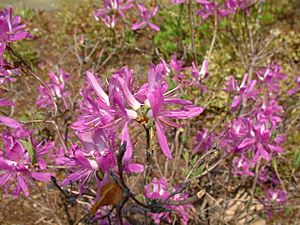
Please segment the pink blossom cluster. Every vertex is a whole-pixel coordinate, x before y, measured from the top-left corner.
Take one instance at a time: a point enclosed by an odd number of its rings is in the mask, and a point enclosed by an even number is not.
[[[69,97],[71,93],[70,92],[67,87],[67,83],[69,82],[70,78],[70,74],[66,72],[60,68],[58,68],[58,72],[56,75],[54,71],[49,72],[50,81],[46,83],[48,90],[45,86],[41,85],[39,87],[39,93],[38,98],[36,102],[37,106],[41,108],[53,107],[53,102],[51,98],[50,94],[54,97],[54,101],[57,102],[61,102],[63,106],[66,110],[70,108],[70,102]],[[50,93],[49,92],[50,89]]]
[[[177,216],[181,223],[182,224],[187,225],[189,220],[189,211],[194,207],[189,203],[178,206],[174,205],[164,205],[165,209],[171,209],[172,213],[170,212],[149,213],[149,214],[156,224],[161,224],[162,221],[169,223],[173,222],[172,217],[173,213]],[[150,199],[152,200],[156,200],[156,201],[168,199],[170,195],[170,194],[178,189],[174,188],[170,188],[168,183],[166,179],[164,178],[159,178],[161,179],[154,178],[150,184],[146,186],[145,192],[145,196]],[[188,198],[189,197],[187,193],[178,193],[169,199],[171,201],[175,201],[184,200]]]
[[[235,14],[236,13],[240,10],[245,11],[248,15],[249,13],[249,9],[254,6],[255,2],[254,0],[227,0],[220,2],[221,1],[207,0],[196,0],[196,2],[202,7],[197,11],[197,15],[201,17],[204,21],[205,20],[212,16],[216,15],[220,17],[225,17],[231,14]],[[180,4],[187,3],[187,0],[171,0],[171,3],[176,4]]]
[[[17,197],[22,191],[27,197],[29,194],[29,185],[34,181],[39,181],[46,182],[50,180],[51,174],[45,171],[47,168],[46,162],[44,158],[47,153],[54,147],[54,142],[47,142],[43,141],[38,143],[32,138],[31,133],[24,128],[24,126],[17,121],[11,118],[3,116],[0,116],[0,124],[2,124],[9,128],[9,130],[5,131],[0,134],[4,146],[0,148],[0,185],[6,193],[12,192]]]
[[[7,48],[10,44],[30,37],[30,34],[26,30],[26,25],[21,23],[21,16],[13,16],[13,10],[11,6],[10,6],[0,11],[0,86],[15,79],[8,77],[11,75],[18,75],[19,73],[18,69],[4,59],[4,54]],[[0,98],[0,101],[4,101],[4,100]]]
[[[104,24],[108,27],[114,29],[117,23],[120,19],[125,19],[125,15],[126,11],[127,11],[134,8],[137,10],[139,15],[137,21],[132,26],[132,30],[136,30],[141,29],[147,26],[156,31],[160,31],[160,28],[158,26],[151,22],[152,18],[156,15],[159,10],[159,6],[157,6],[153,9],[151,10],[146,8],[146,6],[142,3],[138,4],[133,1],[135,0],[128,0],[130,1],[122,0],[104,0],[102,3],[102,8],[98,9],[94,15],[97,20],[101,19]]]

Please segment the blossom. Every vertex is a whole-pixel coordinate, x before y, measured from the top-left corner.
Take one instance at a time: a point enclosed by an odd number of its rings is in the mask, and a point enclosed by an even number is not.
[[[66,110],[70,107],[70,103],[68,97],[70,96],[70,92],[67,88],[67,83],[70,79],[70,75],[66,72],[60,68],[59,67],[57,75],[54,71],[49,72],[50,81],[46,83],[46,84],[51,92],[51,94],[54,98],[55,101],[61,101]],[[39,88],[39,95],[37,100],[36,103],[39,107],[44,108],[49,107],[53,107],[53,103],[50,94],[48,90],[45,86],[41,85]]]
[[[14,106],[15,105],[14,102],[10,101],[11,100],[1,99],[0,97],[0,107],[7,106]]]
[[[103,8],[96,10],[98,11],[94,14],[96,19],[98,20],[100,17],[101,19],[107,27],[114,28],[117,22],[117,18],[118,16],[125,17],[125,11],[133,7],[133,3],[132,5],[133,0],[125,1],[127,0],[105,0],[102,2]]]
[[[150,199],[157,200],[164,200],[168,199],[171,193],[170,191],[174,191],[173,192],[177,190],[177,188],[172,187],[170,188],[168,183],[166,179],[164,178],[159,178],[161,179],[154,178],[151,183],[146,186],[145,191],[145,196]],[[170,209],[177,215],[180,220],[182,224],[187,225],[189,220],[189,211],[194,207],[190,204],[186,204],[178,206],[171,205],[165,204],[163,208]],[[162,220],[164,220],[168,223],[171,223],[172,221],[170,212],[160,212],[158,213],[148,213],[152,218],[156,224],[160,224]],[[187,193],[179,193],[170,198],[169,200],[174,201],[183,200],[189,197]]]
[[[257,81],[255,80],[248,80],[248,74],[245,74],[241,83],[239,87],[237,81],[233,76],[230,76],[226,83],[225,82],[226,88],[223,90],[231,93],[236,94],[236,95],[233,100],[231,106],[233,108],[235,108],[242,103],[243,100],[251,99],[256,100],[257,98],[258,92],[255,88]]]
[[[249,169],[253,167],[253,163],[246,157],[242,155],[243,156],[234,159],[233,162],[233,173],[235,176],[239,175],[244,176],[242,175],[252,176],[255,174]]]
[[[209,131],[206,129],[201,129],[203,130],[199,131],[195,140],[196,144],[194,148],[194,151],[197,152],[202,151],[200,152],[205,152],[209,150],[212,146],[215,138],[214,134],[209,134]]]
[[[180,81],[184,78],[184,74],[182,72],[186,69],[183,65],[184,62],[180,60],[178,60],[175,54],[174,54],[171,59],[170,64],[170,68],[171,70],[174,74],[174,79],[178,81]]]
[[[110,80],[109,85],[109,95],[102,88],[100,84],[92,73],[88,71],[87,73],[87,77],[92,89],[97,96],[94,100],[88,95],[83,95],[88,103],[88,109],[84,109],[84,113],[72,126],[75,130],[81,133],[96,129],[110,129],[115,131],[121,128],[122,132],[122,141],[127,143],[127,148],[125,156],[132,155],[132,148],[130,138],[128,134],[128,126],[131,121],[137,119],[138,115],[137,111],[140,109],[141,105],[135,98],[131,92],[131,73],[128,69],[123,69],[114,74]]]
[[[202,82],[202,80],[206,78],[208,75],[208,60],[204,59],[202,63],[201,69],[199,72],[199,70],[194,62],[192,64],[192,75],[194,79],[193,80],[191,83],[192,84],[194,84],[199,87],[202,92],[207,92],[207,89]]]
[[[3,55],[6,48],[7,44],[24,39],[30,37],[29,33],[26,30],[26,26],[25,24],[21,24],[21,17],[19,16],[14,17],[13,14],[13,10],[11,6],[10,6],[0,11],[0,68],[2,68],[3,64]]]
[[[3,116],[0,115],[0,124],[2,124],[9,128],[13,129],[14,131],[12,135],[16,138],[25,138],[29,136],[31,132],[27,130],[26,129],[21,123],[14,119],[9,117]]]
[[[272,63],[267,66],[268,67],[263,67],[258,70],[256,74],[258,78],[259,81],[265,84],[270,92],[271,93],[277,93],[279,90],[280,81],[282,81],[287,76],[280,70],[282,70],[281,66],[277,63]]]
[[[262,198],[262,202],[264,206],[266,211],[269,218],[272,218],[273,212],[273,210],[278,211],[282,211],[287,200],[287,193],[284,191],[280,189],[276,188],[270,188],[264,191],[264,195]]]
[[[168,159],[172,159],[171,151],[170,151],[163,127],[162,123],[175,127],[179,125],[169,120],[170,119],[185,119],[195,117],[202,113],[204,110],[204,108],[199,106],[194,106],[191,102],[184,100],[168,96],[166,93],[168,86],[165,82],[161,74],[158,73],[153,69],[154,65],[150,65],[150,69],[148,74],[148,78],[147,99],[146,103],[152,108],[148,111],[147,116],[154,121],[158,140],[160,146],[163,152]],[[167,109],[166,106],[169,105],[181,105],[182,107],[178,109]]]
[[[76,145],[72,146],[72,147],[69,151],[68,157],[64,156],[58,157],[55,162],[59,165],[66,165],[72,174],[66,177],[62,183],[63,186],[76,181],[80,181],[80,190],[82,191],[88,183],[92,180],[101,181],[100,178],[108,175],[109,170],[116,171],[117,167],[117,163],[115,146],[114,142],[115,138],[110,136],[115,134],[108,134],[104,133],[102,129],[95,129],[97,130],[77,134],[83,145],[83,148]],[[131,156],[127,157],[124,156],[123,160],[124,166],[124,172],[129,173],[137,173],[143,171],[143,165],[136,163],[130,163]]]
[[[156,25],[149,21],[157,14],[157,13],[159,9],[159,6],[155,7],[152,11],[148,11],[144,4],[139,4],[137,5],[139,10],[140,20],[134,24],[133,23],[132,30],[135,30],[140,29],[148,25],[151,28],[156,31],[160,31],[160,28]]]
[[[33,167],[31,163],[31,159],[29,154],[20,141],[12,136],[12,135],[6,132],[1,135],[4,145],[4,149],[0,149],[0,186],[4,188],[5,191],[8,191],[14,187],[13,194],[17,196],[22,192],[27,196],[29,196],[29,190],[28,186],[32,181],[36,180],[46,182],[50,180],[51,174],[44,172],[40,172],[43,168],[38,169]]]
[[[199,11],[198,9],[197,15],[198,15],[204,20],[210,17],[215,15],[216,12],[218,16],[223,17],[227,15],[228,13],[227,11],[221,8],[221,4],[213,2],[214,1],[204,0],[197,0],[197,4],[198,2],[202,7]]]

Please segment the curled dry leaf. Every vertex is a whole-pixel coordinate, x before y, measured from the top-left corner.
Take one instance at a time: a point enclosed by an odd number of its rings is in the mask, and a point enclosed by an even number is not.
[[[121,200],[123,196],[123,193],[121,188],[117,183],[113,182],[108,182],[108,183],[104,185],[100,191],[101,198],[97,201],[95,203],[92,207],[91,209],[91,213],[94,215],[95,215],[98,209],[102,206],[113,205],[117,205]]]

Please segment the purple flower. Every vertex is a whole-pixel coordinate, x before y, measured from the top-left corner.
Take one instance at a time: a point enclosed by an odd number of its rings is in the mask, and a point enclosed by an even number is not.
[[[137,111],[140,109],[141,105],[135,98],[131,92],[131,71],[124,68],[123,69],[114,74],[110,80],[109,85],[109,95],[103,90],[100,84],[91,72],[87,72],[87,78],[97,96],[94,100],[90,95],[84,94],[84,98],[89,103],[84,105],[89,107],[84,109],[83,114],[72,126],[77,132],[85,132],[96,129],[111,129],[115,131],[121,128],[122,132],[122,142],[126,141],[127,145],[126,157],[132,155],[132,148],[129,134],[128,133],[128,126],[131,121],[137,119],[138,115]]]
[[[13,102],[9,100],[1,99],[0,97],[0,107],[7,106],[14,106],[15,105],[14,102]]]
[[[16,138],[25,138],[29,136],[31,132],[27,130],[26,129],[21,123],[9,117],[4,116],[0,116],[0,124],[2,124],[9,128],[14,129],[13,136]]]
[[[43,172],[41,172],[31,164],[31,160],[29,154],[19,140],[16,139],[8,133],[3,133],[2,137],[4,145],[4,149],[0,149],[0,187],[3,187],[6,192],[13,189],[13,194],[17,196],[22,192],[27,196],[29,195],[29,190],[28,186],[31,181],[36,180],[46,182],[50,180],[51,174]],[[42,168],[39,169],[43,170]]]
[[[174,74],[174,78],[176,81],[180,81],[183,80],[184,76],[183,71],[187,69],[183,66],[184,61],[178,60],[175,54],[174,54],[171,59],[170,64],[170,68],[171,70]]]
[[[253,165],[253,162],[246,157],[244,156],[240,156],[242,157],[235,158],[233,161],[233,174],[236,176],[240,175],[242,176],[246,175],[247,176],[252,176],[255,174],[249,169],[251,168],[255,165]]]
[[[109,170],[115,171],[117,168],[116,154],[115,147],[115,138],[113,133],[108,135],[100,129],[95,130],[83,133],[78,133],[78,138],[82,141],[84,148],[79,147],[74,145],[69,151],[68,157],[64,156],[58,157],[56,161],[57,165],[66,165],[71,173],[62,183],[63,186],[76,181],[80,181],[80,190],[82,191],[91,180],[101,181],[100,178],[108,175]],[[143,171],[143,165],[136,163],[130,163],[131,156],[124,156],[123,160],[124,166],[124,171],[129,173],[133,172],[136,173]]]
[[[6,48],[7,44],[13,42],[21,40],[30,37],[29,33],[24,29],[26,29],[26,25],[25,24],[21,24],[21,17],[19,16],[13,17],[13,10],[11,6],[9,6],[0,12],[0,68],[2,68],[3,64],[3,54]]]
[[[155,178],[154,178],[150,184],[146,186],[145,191],[145,196],[150,199],[159,200],[164,200],[168,198],[171,193],[169,192],[172,191],[176,191],[176,188],[172,188],[170,189],[166,179],[164,178],[159,179]],[[186,204],[178,206],[170,205],[167,204],[163,206],[167,209],[170,209],[174,211],[175,214],[179,217],[182,224],[187,225],[189,220],[189,214],[190,210],[194,207],[190,204]],[[148,213],[154,221],[157,224],[161,224],[162,221],[166,221],[167,223],[171,223],[172,221],[170,212],[162,212],[160,213]],[[179,193],[170,198],[171,201],[175,201],[184,200],[188,198],[188,194],[184,193]]]
[[[193,150],[196,152],[205,152],[209,150],[212,147],[215,136],[213,134],[209,134],[208,130],[206,129],[202,129],[198,134],[195,141],[196,143],[196,144]]]
[[[170,151],[163,127],[162,123],[175,127],[179,125],[169,120],[172,119],[185,119],[195,117],[202,113],[205,109],[202,107],[192,105],[192,103],[188,101],[168,96],[166,92],[168,86],[163,79],[162,75],[154,72],[154,65],[150,65],[150,69],[148,75],[148,81],[147,100],[144,102],[150,106],[150,109],[147,114],[149,118],[153,120],[155,125],[158,141],[161,148],[163,152],[168,159],[172,159],[171,151]],[[177,105],[175,104],[183,106],[179,109],[167,109],[166,106],[169,105]]]
[[[278,93],[278,92],[280,88],[279,86],[281,81],[284,79],[285,79],[286,75],[281,72],[281,68],[278,63],[272,63],[266,67],[262,68],[260,68],[256,74],[258,78],[258,79],[261,83],[265,84],[270,92],[271,93]]]
[[[103,6],[103,8],[96,10],[98,11],[94,14],[96,19],[98,20],[99,18],[103,21],[106,26],[110,28],[114,28],[117,22],[117,18],[118,16],[125,17],[125,11],[133,7],[133,3],[132,5],[133,0],[125,1],[127,0],[103,0],[102,4]]]
[[[223,90],[232,94],[236,94],[232,102],[231,108],[235,108],[242,103],[243,100],[251,99],[256,100],[257,98],[258,92],[255,88],[257,81],[255,80],[248,80],[248,74],[245,74],[241,84],[239,87],[236,79],[232,76],[230,76],[226,83],[225,82],[226,88]]]
[[[202,8],[199,11],[198,9],[197,15],[198,15],[204,20],[210,17],[215,15],[216,12],[218,16],[223,17],[227,15],[228,13],[227,11],[221,8],[222,5],[218,3],[212,2],[214,1],[204,0],[197,0],[197,4],[198,2],[200,4]]]
[[[160,31],[160,28],[156,25],[150,22],[150,21],[157,13],[159,9],[159,6],[155,7],[151,12],[147,10],[144,4],[138,4],[137,6],[139,10],[140,17],[140,21],[139,21],[132,25],[132,30],[135,30],[143,28],[148,25],[151,28],[156,31]]]
[[[278,124],[282,122],[283,120],[282,115],[283,111],[283,107],[277,104],[279,103],[274,99],[272,99],[268,101],[264,97],[261,107],[258,108],[258,110],[254,110],[253,113],[255,113],[257,118],[261,123],[270,124],[272,128],[276,128]]]
[[[208,60],[203,60],[202,66],[200,72],[198,69],[195,63],[193,61],[192,66],[192,75],[194,79],[193,80],[191,83],[192,84],[198,86],[203,93],[207,92],[207,89],[202,82],[202,80],[206,78],[208,75]]]
[[[67,88],[66,84],[69,80],[70,79],[70,75],[66,72],[59,68],[58,71],[57,75],[52,71],[49,73],[50,81],[46,83],[46,84],[50,90],[52,95],[53,96],[55,101],[58,102],[60,101],[63,105],[66,110],[70,107],[70,103],[68,98],[70,95],[70,93]],[[53,107],[53,103],[49,93],[47,89],[42,85],[38,88],[40,93],[36,102],[37,105],[42,108],[51,107]]]
[[[278,212],[279,211],[280,213],[283,209],[287,199],[287,194],[286,192],[279,189],[274,188],[270,188],[270,189],[265,190],[264,197],[263,195],[262,202],[269,218],[272,218],[274,210]]]

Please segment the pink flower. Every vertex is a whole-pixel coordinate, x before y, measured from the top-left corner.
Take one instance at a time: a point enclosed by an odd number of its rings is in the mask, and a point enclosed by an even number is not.
[[[166,179],[164,178],[159,179],[155,178],[154,178],[150,184],[146,186],[145,192],[145,196],[150,199],[155,200],[166,200],[170,196],[171,192],[176,191],[176,188],[170,187]],[[163,208],[170,209],[177,215],[180,220],[182,224],[187,225],[189,220],[189,214],[190,210],[194,207],[190,204],[186,204],[178,206],[170,205],[166,204]],[[157,224],[161,224],[162,221],[166,221],[167,223],[171,223],[172,221],[170,212],[161,212],[159,213],[148,213],[154,221]],[[174,201],[183,200],[187,198],[188,198],[188,194],[184,193],[180,193],[175,195],[168,200]]]
[[[213,2],[214,1],[204,0],[197,0],[197,4],[198,3],[203,7],[199,10],[198,10],[197,14],[204,20],[210,17],[215,15],[216,12],[218,16],[223,17],[227,15],[228,13],[227,11],[221,8],[222,6],[221,4]]]
[[[226,83],[225,82],[226,88],[223,90],[236,95],[233,100],[232,103],[231,107],[234,108],[235,108],[242,103],[243,100],[251,99],[256,100],[257,98],[258,93],[257,89],[255,89],[257,81],[255,80],[249,80],[248,82],[248,74],[245,74],[241,84],[239,87],[236,79],[232,76],[230,76]]]
[[[207,92],[207,89],[202,82],[203,79],[207,78],[208,74],[208,60],[204,59],[201,68],[200,72],[198,69],[195,63],[193,61],[192,66],[192,75],[194,79],[193,80],[191,83],[199,87],[202,92]]]
[[[154,121],[157,134],[158,141],[161,148],[163,152],[168,159],[172,159],[171,151],[170,151],[163,127],[162,123],[175,127],[179,125],[169,120],[170,119],[185,119],[195,117],[202,113],[205,109],[202,107],[192,105],[192,103],[188,101],[176,98],[170,97],[165,93],[168,87],[163,78],[161,74],[157,73],[153,73],[154,69],[153,70],[154,65],[150,65],[150,69],[148,75],[148,79],[147,98],[146,104],[149,104],[150,108],[147,114],[150,119]],[[167,109],[166,106],[168,105],[179,105],[183,106],[179,109]]]
[[[46,83],[46,84],[50,90],[52,95],[53,96],[55,101],[59,102],[60,101],[63,105],[66,110],[70,107],[70,103],[68,97],[70,96],[70,92],[67,88],[67,83],[70,79],[70,75],[66,72],[60,68],[59,67],[57,75],[56,73],[52,71],[49,73],[50,81]],[[47,89],[43,86],[42,85],[38,88],[40,93],[36,102],[37,105],[42,108],[51,107],[53,107],[53,103],[49,93]]]
[[[0,149],[0,187],[3,187],[5,191],[13,190],[13,194],[17,196],[22,192],[27,196],[29,196],[29,189],[28,187],[31,182],[35,180],[46,182],[50,180],[51,174],[39,171],[44,169],[42,168],[38,169],[33,167],[30,156],[20,141],[16,139],[8,133],[3,133],[2,137],[4,145],[4,149]]]
[[[254,165],[253,162],[246,157],[244,156],[240,156],[242,157],[236,158],[234,159],[233,164],[233,173],[235,176],[239,175],[243,176],[244,175],[249,176],[253,176],[254,174],[250,169],[251,167],[252,169]]]
[[[138,6],[140,17],[140,21],[136,22],[132,27],[132,30],[135,30],[143,28],[148,25],[151,28],[156,31],[160,31],[160,28],[156,25],[149,21],[157,14],[157,13],[159,10],[159,6],[155,7],[151,12],[147,10],[144,4],[140,4],[136,5]]]
[[[114,28],[117,22],[117,20],[118,16],[125,17],[125,11],[133,7],[133,3],[132,5],[133,0],[125,1],[127,0],[103,0],[103,8],[96,10],[98,11],[94,14],[96,19],[98,20],[100,18],[104,23],[107,27]]]
[[[278,63],[272,63],[266,67],[260,68],[256,74],[258,78],[259,81],[267,86],[268,90],[272,93],[276,93],[278,92],[280,88],[279,86],[281,81],[285,79],[286,75],[282,73],[282,69],[279,65]]]
[[[26,29],[26,25],[25,24],[21,24],[21,17],[19,16],[13,17],[13,10],[11,6],[9,6],[0,12],[0,68],[2,68],[3,64],[3,55],[7,45],[9,43],[21,40],[30,37],[29,33],[24,29]]]
[[[196,144],[193,150],[196,152],[205,152],[209,150],[212,147],[214,139],[215,139],[215,135],[209,133],[207,129],[202,129],[198,134],[195,141],[196,143]]]

